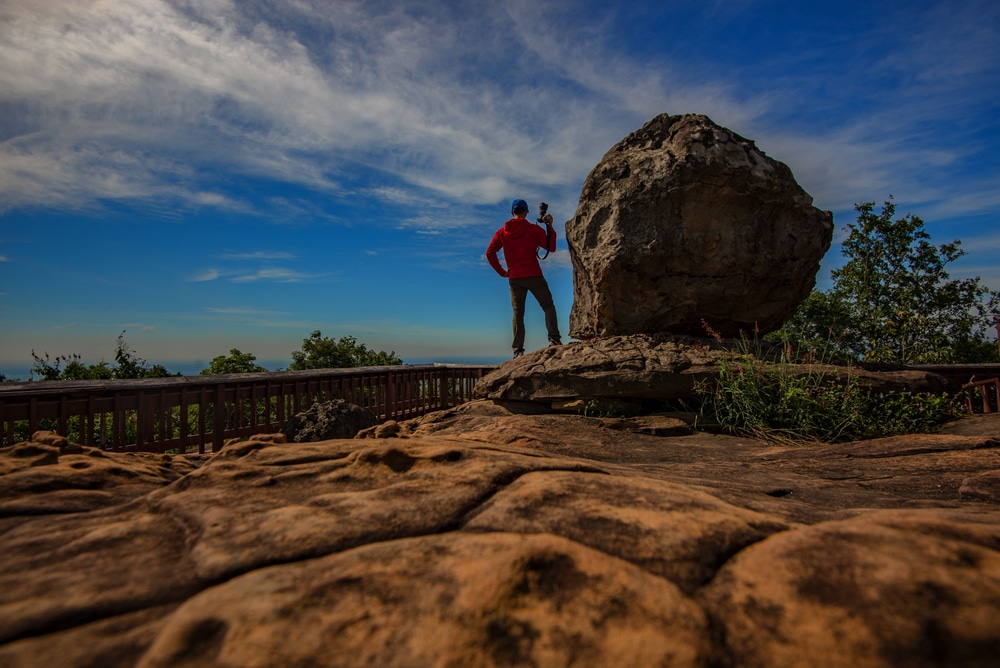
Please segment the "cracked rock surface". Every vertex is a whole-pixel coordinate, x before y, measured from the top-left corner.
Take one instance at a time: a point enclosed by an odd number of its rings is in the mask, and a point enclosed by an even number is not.
[[[285,444],[262,440],[234,443],[205,461],[175,456],[92,453],[43,432],[27,443],[0,449],[0,555],[0,666],[555,665],[783,666],[790,665],[877,666],[994,665],[1000,646],[1000,415],[968,418],[939,433],[819,447],[780,447],[754,440],[661,429],[651,422],[542,413],[504,402],[478,401],[348,440]],[[105,465],[104,483],[97,485],[93,466],[77,466],[87,457]],[[80,503],[75,491],[104,491],[99,503]]]

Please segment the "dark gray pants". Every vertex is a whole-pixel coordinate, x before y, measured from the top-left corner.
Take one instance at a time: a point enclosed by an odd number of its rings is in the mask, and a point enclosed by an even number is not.
[[[526,299],[528,292],[532,294],[544,312],[548,339],[550,343],[560,341],[557,317],[553,299],[549,287],[543,275],[525,278],[509,279],[513,317],[512,321],[513,333],[512,349],[516,351],[523,349],[525,336],[524,317]]]

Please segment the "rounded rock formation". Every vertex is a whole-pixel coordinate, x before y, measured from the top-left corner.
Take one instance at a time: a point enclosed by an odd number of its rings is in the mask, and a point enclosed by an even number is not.
[[[712,122],[704,115],[663,116],[657,117],[610,149],[585,180],[576,214],[565,227],[574,273],[574,302],[570,317],[570,335],[579,339],[642,333],[706,334],[703,322],[725,337],[752,330],[764,333],[779,328],[813,288],[820,261],[832,242],[832,213],[812,207],[812,198],[795,182],[789,167],[766,156],[754,143]]]

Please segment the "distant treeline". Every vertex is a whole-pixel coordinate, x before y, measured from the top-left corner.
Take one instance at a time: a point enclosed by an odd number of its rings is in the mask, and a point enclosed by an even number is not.
[[[86,364],[78,354],[59,355],[52,357],[46,352],[41,355],[32,350],[33,363],[28,380],[96,380],[152,378],[178,376],[159,364],[152,364],[137,355],[126,342],[124,329],[117,338],[114,365],[104,360],[95,364]],[[372,350],[352,336],[345,336],[338,339],[323,336],[317,329],[303,340],[300,349],[292,352],[288,370],[398,365],[404,363],[394,352],[376,351]],[[227,356],[220,355],[212,359],[208,366],[198,373],[206,375],[261,372],[272,371],[257,364],[256,356],[233,347]],[[0,373],[0,382],[8,380]]]

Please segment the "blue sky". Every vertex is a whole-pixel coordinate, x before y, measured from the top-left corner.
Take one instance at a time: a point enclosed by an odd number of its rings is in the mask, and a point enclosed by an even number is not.
[[[855,219],[854,203],[895,198],[898,214],[920,215],[936,243],[960,239],[969,255],[951,266],[953,277],[977,276],[1000,290],[1000,8],[996,1],[898,2],[673,1],[624,3],[493,0],[488,2],[265,0],[0,0],[0,370],[30,364],[30,350],[111,360],[120,331],[139,355],[151,361],[208,360],[235,347],[265,360],[285,360],[314,329],[336,338],[347,335],[411,361],[499,358],[509,355],[510,306],[506,284],[485,263],[484,249],[515,198],[548,202],[560,232],[559,249],[544,264],[565,333],[572,301],[572,277],[561,224],[573,215],[585,176],[612,145],[659,113],[700,113],[754,141],[766,154],[787,164],[818,207],[833,211],[837,234],[819,279],[822,288],[841,259],[842,228]],[[529,303],[527,348],[546,344],[540,309]]]

